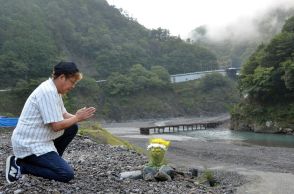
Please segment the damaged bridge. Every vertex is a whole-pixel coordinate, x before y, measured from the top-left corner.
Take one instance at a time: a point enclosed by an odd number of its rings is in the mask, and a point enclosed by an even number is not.
[[[140,130],[140,134],[144,135],[157,134],[171,133],[184,132],[190,131],[203,130],[208,129],[215,128],[224,123],[224,121],[215,121],[213,122],[202,122],[196,123],[182,124],[178,124],[159,126],[141,127]]]

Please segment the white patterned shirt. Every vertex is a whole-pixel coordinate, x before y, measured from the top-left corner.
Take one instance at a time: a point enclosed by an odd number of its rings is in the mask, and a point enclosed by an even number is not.
[[[57,152],[53,140],[59,137],[63,134],[64,130],[54,132],[50,124],[50,123],[62,121],[64,119],[63,114],[67,111],[65,110],[61,95],[58,92],[53,80],[50,78],[47,80],[40,84],[32,93],[27,100],[22,111],[16,127],[13,132],[11,140],[12,140],[13,151],[15,156],[18,158],[23,158],[27,156],[35,154],[35,155],[39,156],[47,153],[53,151]]]

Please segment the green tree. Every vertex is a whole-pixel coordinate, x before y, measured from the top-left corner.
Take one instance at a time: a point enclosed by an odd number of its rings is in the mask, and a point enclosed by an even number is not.
[[[17,55],[15,53],[11,52],[7,52],[7,53],[0,56],[0,72],[1,76],[0,87],[3,88],[13,85],[15,85],[18,81],[20,79],[26,79],[27,77],[25,72],[29,71],[28,70],[28,67],[21,61],[17,59]]]
[[[134,90],[140,90],[149,88],[151,86],[150,83],[150,79],[152,75],[150,71],[149,71],[140,64],[136,64],[134,65],[133,65],[129,72],[129,75],[134,84]]]
[[[117,73],[113,73],[108,77],[106,85],[107,91],[110,95],[113,95],[126,96],[131,94],[133,90],[134,84],[131,79],[129,77],[116,72]]]
[[[163,85],[167,86],[170,82],[170,74],[168,72],[164,67],[160,66],[152,66],[151,68],[151,72],[155,74],[158,78],[159,79],[163,82]]]
[[[200,78],[199,85],[199,89],[204,92],[207,92],[212,90],[216,88],[227,87],[229,87],[230,83],[230,81],[225,77],[219,73],[212,73],[205,76],[201,79]]]
[[[288,60],[288,59],[293,60],[293,56],[294,46],[293,41],[294,43],[294,33],[290,33],[284,32],[286,33],[281,33],[274,37],[270,43],[266,48],[265,50],[266,54],[263,60],[261,65],[267,67],[275,66],[275,68],[278,68],[281,62]]]
[[[294,88],[294,62],[292,61],[287,61],[283,63],[283,66],[285,74],[284,73],[283,79],[285,83],[285,85],[288,90],[292,90],[293,92]]]
[[[262,67],[257,67],[253,75],[249,75],[242,79],[241,86],[240,85],[241,90],[245,95],[247,94],[251,97],[255,99],[262,99],[262,100],[266,99],[274,93],[273,86],[273,81],[272,77],[273,73],[273,67],[268,68]]]
[[[290,17],[285,23],[282,29],[282,32],[285,32],[294,33],[294,17]]]

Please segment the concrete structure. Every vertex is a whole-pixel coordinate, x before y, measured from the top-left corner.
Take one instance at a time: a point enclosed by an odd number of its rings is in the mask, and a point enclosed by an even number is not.
[[[0,89],[0,92],[6,92],[11,91],[11,89]]]
[[[223,75],[224,76],[236,76],[238,73],[240,69],[234,68],[229,68],[227,69],[223,69],[207,71],[194,72],[182,74],[178,74],[172,75],[170,76],[171,82],[172,83],[176,83],[189,81],[199,79],[203,77],[208,74],[215,73],[219,73]]]
[[[140,134],[145,135],[149,135],[153,130],[153,134],[158,133],[158,134],[169,133],[174,133],[187,131],[204,130],[210,128],[215,128],[224,123],[224,121],[214,121],[210,122],[201,122],[197,123],[181,124],[167,125],[163,126],[159,126],[141,127],[140,130]]]

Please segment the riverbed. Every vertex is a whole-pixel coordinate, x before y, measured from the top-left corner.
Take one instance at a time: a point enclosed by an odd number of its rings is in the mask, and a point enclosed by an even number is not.
[[[220,117],[208,118],[179,118],[155,121],[135,121],[123,123],[105,123],[101,125],[115,135],[145,149],[148,144],[148,139],[155,137],[163,138],[172,142],[166,156],[169,163],[178,167],[184,166],[185,167],[202,168],[221,169],[231,171],[236,171],[242,174],[246,174],[250,180],[252,179],[250,184],[240,188],[239,193],[263,193],[276,193],[285,194],[294,192],[294,148],[290,146],[274,146],[258,145],[255,143],[238,139],[217,138],[208,140],[204,138],[198,138],[192,137],[186,134],[167,134],[139,135],[139,127],[142,127],[157,124],[155,125],[174,123],[183,123],[200,121],[215,120],[219,118],[226,118],[222,114]],[[217,129],[218,130],[224,132],[227,128]],[[286,180],[284,177],[288,177]],[[273,183],[271,180],[275,180]]]

